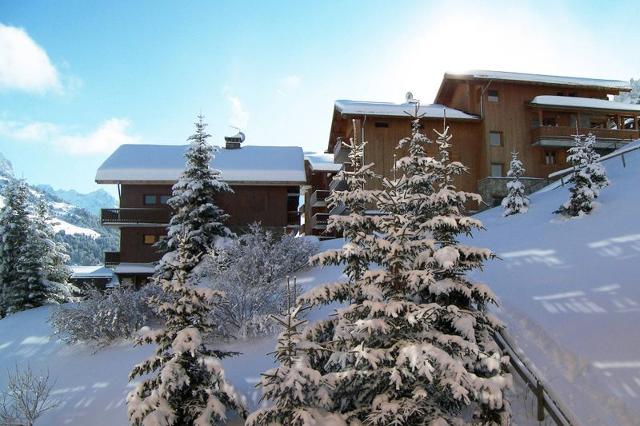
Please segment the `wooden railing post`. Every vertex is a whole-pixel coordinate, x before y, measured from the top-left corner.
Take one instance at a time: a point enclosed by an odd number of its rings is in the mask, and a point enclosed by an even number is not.
[[[535,391],[537,403],[537,421],[543,421],[545,417],[545,413],[544,412],[545,408],[544,395],[544,389],[540,381],[538,379],[536,382],[536,391]]]

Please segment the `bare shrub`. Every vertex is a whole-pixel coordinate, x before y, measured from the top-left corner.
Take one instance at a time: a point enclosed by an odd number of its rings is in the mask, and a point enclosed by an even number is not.
[[[201,285],[206,285],[225,294],[226,303],[211,314],[217,318],[217,323],[226,328],[227,333],[240,337],[269,334],[275,331],[274,324],[268,319],[269,315],[279,313],[284,309],[287,291],[285,281],[285,277],[307,265],[309,257],[317,251],[317,244],[312,240],[305,238],[298,238],[287,234],[280,236],[262,228],[257,224],[252,224],[248,232],[225,246],[223,251],[206,256],[197,270],[194,279]]]
[[[159,287],[149,284],[138,290],[128,287],[120,286],[103,293],[95,289],[89,290],[85,299],[77,303],[61,305],[54,310],[49,320],[56,335],[67,343],[86,342],[102,347],[107,345],[117,339],[131,337],[143,326],[156,319],[154,312],[148,303],[149,298],[160,293]]]
[[[16,364],[14,371],[8,371],[8,380],[6,390],[0,393],[0,424],[7,425],[23,425],[32,426],[39,417],[46,412],[57,407],[60,401],[51,400],[51,391],[56,381],[51,382],[49,371],[43,374],[35,374],[28,364],[22,371]]]

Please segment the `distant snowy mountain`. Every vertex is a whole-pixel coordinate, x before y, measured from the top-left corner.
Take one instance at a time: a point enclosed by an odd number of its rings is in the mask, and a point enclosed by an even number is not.
[[[118,251],[118,235],[116,230],[102,226],[99,218],[95,212],[101,207],[111,207],[115,206],[115,200],[102,189],[89,194],[80,194],[75,191],[60,191],[68,195],[67,201],[48,185],[30,186],[32,201],[44,199],[56,221],[54,228],[57,232],[58,238],[68,244],[71,258],[70,263],[76,265],[94,265],[103,263],[103,251]],[[15,178],[12,163],[0,153],[0,192],[10,180]],[[0,207],[4,206],[4,199],[0,194]],[[75,195],[78,203],[69,201]]]
[[[82,208],[95,215],[100,215],[100,208],[112,208],[117,206],[117,200],[103,189],[100,189],[86,194],[80,193],[72,189],[71,190],[55,189],[48,185],[38,185],[37,188],[42,191],[50,194],[59,198],[65,202],[80,208]]]

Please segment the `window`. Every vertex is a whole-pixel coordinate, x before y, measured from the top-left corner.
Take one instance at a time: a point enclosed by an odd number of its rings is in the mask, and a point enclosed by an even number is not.
[[[145,245],[151,245],[155,244],[158,240],[157,236],[155,235],[150,234],[147,234],[143,235],[143,241]]]
[[[499,102],[499,94],[498,90],[488,90],[488,100],[491,102]]]
[[[491,163],[491,177],[502,177],[503,175],[503,164],[501,163]]]
[[[543,126],[556,126],[557,124],[556,117],[543,117]]]
[[[157,196],[155,195],[144,195],[144,204],[147,205],[153,205],[157,204]]]
[[[172,197],[168,195],[161,195],[160,198],[160,204],[166,205],[167,203],[168,205],[168,199]]]
[[[564,92],[560,91],[555,94],[558,96],[564,96]]]
[[[490,145],[493,146],[501,146],[503,145],[502,140],[502,132],[496,131],[492,131],[489,133],[489,137]]]
[[[378,128],[388,128],[388,123],[386,122],[375,122],[375,127]]]
[[[577,92],[572,92],[568,93],[568,96],[573,97],[577,97]]]
[[[556,164],[556,152],[554,151],[545,151],[545,164],[548,165],[552,165]]]

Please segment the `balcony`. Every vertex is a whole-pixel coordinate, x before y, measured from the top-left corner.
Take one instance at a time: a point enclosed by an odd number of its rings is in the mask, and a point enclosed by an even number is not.
[[[111,267],[117,265],[121,263],[121,259],[120,252],[104,252],[104,265],[107,267]]]
[[[342,191],[347,189],[347,185],[346,180],[337,176],[334,176],[333,180],[330,182],[329,186],[329,190],[330,192],[337,191]]]
[[[317,190],[312,193],[309,201],[311,208],[320,208],[327,207],[327,203],[326,198],[330,195],[330,191],[326,190]]]
[[[167,208],[112,208],[108,209],[101,209],[101,223],[106,226],[127,227],[150,227],[167,226],[171,217],[171,210]]]
[[[545,147],[562,147],[566,148],[574,146],[573,138],[576,133],[576,128],[568,126],[543,126],[531,129],[532,143],[533,145]],[[592,132],[596,137],[596,148],[609,149],[615,149],[631,141],[640,137],[640,132],[635,129],[616,129],[594,128],[578,128],[579,134],[586,135]]]
[[[348,156],[351,150],[346,146],[343,143],[337,142],[334,147],[334,163],[341,164],[339,163],[344,163],[348,161]]]
[[[330,215],[342,215],[346,210],[346,205],[342,202],[337,202],[339,203],[335,203],[329,212]]]
[[[327,213],[317,213],[312,216],[311,221],[312,229],[317,230],[322,230],[326,229],[329,216],[329,214]]]

